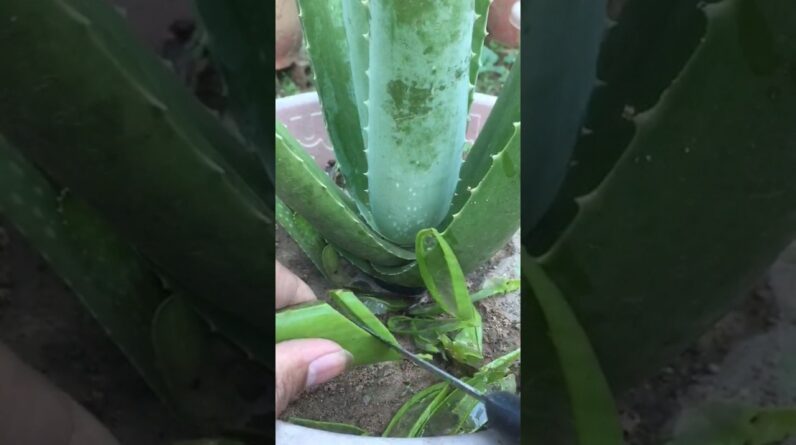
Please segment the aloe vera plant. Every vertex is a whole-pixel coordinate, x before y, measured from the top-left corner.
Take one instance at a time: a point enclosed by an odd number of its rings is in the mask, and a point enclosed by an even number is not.
[[[332,272],[320,256],[327,247],[371,276],[388,283],[417,288],[423,282],[410,247],[422,229],[437,228],[452,247],[466,274],[501,248],[519,228],[519,165],[520,139],[519,98],[520,62],[516,64],[480,135],[464,158],[466,128],[480,62],[489,0],[419,2],[334,0],[325,2],[299,1],[301,17],[327,129],[345,185],[339,189],[303,150],[291,133],[277,121],[276,137],[277,195],[285,210],[276,213],[279,222],[328,277]],[[478,233],[483,224],[490,224],[490,234]]]
[[[745,294],[796,233],[796,153],[793,149],[796,91],[793,87],[793,57],[796,39],[796,4],[790,1],[724,0],[717,2],[629,0],[615,23],[607,24],[603,2],[529,1],[523,8],[524,75],[523,84],[523,244],[567,300],[589,338],[610,387],[618,393],[673,358]],[[530,420],[523,430],[540,443],[573,443],[563,432],[571,431],[574,402],[566,398],[570,370],[556,365],[556,348],[545,336],[549,328],[541,301],[523,299],[523,346],[526,363],[548,363],[541,367],[529,367],[523,371],[523,389],[536,396],[522,399]],[[548,64],[537,62],[555,46],[558,56]]]

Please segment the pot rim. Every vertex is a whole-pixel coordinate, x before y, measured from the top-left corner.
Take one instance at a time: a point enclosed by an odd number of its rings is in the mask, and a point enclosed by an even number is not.
[[[320,101],[317,91],[306,91],[308,92],[299,93],[294,95],[281,97],[276,99],[276,105],[275,110],[277,113],[282,110],[291,107],[315,103]],[[475,91],[473,98],[473,103],[477,103],[485,105],[492,109],[498,97],[492,95],[476,92]]]
[[[314,429],[292,424],[281,420],[276,420],[275,443],[280,443],[300,445],[306,444],[311,445],[321,444],[380,445],[398,444],[415,445],[511,445],[512,442],[490,430],[475,433],[453,436],[446,436],[411,438],[397,438],[349,435]]]

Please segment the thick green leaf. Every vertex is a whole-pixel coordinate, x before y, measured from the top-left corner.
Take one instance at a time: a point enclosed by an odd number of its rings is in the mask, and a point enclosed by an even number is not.
[[[490,297],[499,296],[518,291],[520,290],[520,279],[496,279],[476,293],[470,295],[470,299],[474,303]],[[445,312],[435,303],[431,303],[412,307],[408,310],[409,315],[423,317],[439,315]]]
[[[325,273],[325,269],[323,265],[322,254],[324,250],[328,245],[323,238],[307,220],[287,207],[279,198],[276,198],[276,221],[288,234],[313,263],[320,272]]]
[[[450,315],[464,322],[471,320],[476,313],[468,292],[465,277],[459,264],[450,246],[434,228],[421,231],[417,233],[415,249],[419,271],[430,296],[442,309]]]
[[[418,424],[423,425],[427,421],[431,414],[431,407],[435,406],[443,401],[446,395],[450,393],[450,385],[444,381],[433,385],[423,390],[415,395],[403,405],[391,420],[383,434],[384,437],[416,437],[419,428]]]
[[[481,403],[445,382],[440,382],[422,390],[405,403],[394,416],[383,435],[387,437],[415,437],[427,435],[452,435],[472,432],[480,428],[486,422],[484,408]],[[507,375],[510,366],[520,358],[520,350],[517,349],[486,364],[471,377],[463,380],[481,392],[498,388],[511,391],[514,386],[514,376]]]
[[[587,336],[558,287],[547,275],[536,260],[523,251],[522,262],[522,270],[532,292],[543,312],[550,338],[555,347],[567,387],[574,418],[577,438],[580,445],[622,445],[623,435],[612,394]]]
[[[471,196],[472,192],[484,178],[493,163],[492,157],[504,150],[514,136],[516,124],[520,122],[521,63],[518,57],[495,104],[492,109],[473,146],[468,152],[460,172],[460,177],[449,214],[440,226],[447,227],[454,215],[459,212]]]
[[[411,300],[377,296],[361,295],[358,297],[366,307],[375,315],[384,315],[389,313],[402,311],[408,308]]]
[[[397,344],[397,342],[390,332],[381,322],[352,292],[343,290],[336,290],[330,292],[331,301],[335,308],[343,314],[349,319],[354,321],[359,325],[365,326],[384,339]]]
[[[370,3],[371,21],[370,40],[368,146],[368,187],[374,227],[387,238],[399,244],[410,246],[419,230],[437,226],[447,214],[456,185],[458,171],[461,165],[468,114],[469,75],[475,17],[474,0],[426,0],[411,2],[400,0],[382,0]]]
[[[468,103],[468,110],[472,102],[478,75],[481,69],[481,52],[484,46],[484,40],[487,34],[487,30],[488,14],[492,0],[475,0],[474,6],[475,16],[472,34],[472,41],[470,65],[470,87]]]
[[[354,356],[354,365],[360,365],[402,359],[399,354],[362,329],[328,304],[319,302],[289,308],[276,313],[276,342],[296,339],[319,338],[331,340],[337,343]],[[378,333],[382,333],[384,338],[395,341],[393,337],[376,318],[377,323],[366,325]],[[349,300],[343,302],[349,311],[361,315],[360,308]]]
[[[272,182],[275,180],[274,165],[273,138],[270,132],[269,118],[273,109],[273,84],[266,81],[273,71],[274,48],[273,43],[273,29],[262,24],[273,17],[273,4],[256,0],[194,0],[198,15],[207,34],[213,60],[224,78],[233,114],[244,136],[254,145]]]
[[[321,235],[332,244],[342,246],[353,255],[380,264],[401,264],[406,261],[414,259],[413,253],[394,245],[371,230],[359,216],[338,187],[322,172],[311,158],[279,122],[276,122],[276,161],[279,174],[277,181],[277,192],[279,197],[289,207],[299,213],[318,230]]]
[[[500,249],[506,245],[520,227],[520,216],[520,125],[516,124],[512,138],[500,152],[491,156],[491,165],[480,183],[472,190],[469,198],[461,210],[452,216],[452,221],[441,234],[450,245],[465,274],[472,272],[479,265],[491,258]],[[391,268],[374,265],[374,272],[381,280],[406,286],[416,286],[420,284],[420,275],[414,262],[404,266]]]
[[[158,365],[171,389],[177,393],[190,389],[195,384],[201,373],[200,369],[208,351],[208,341],[209,329],[192,308],[180,296],[171,296],[160,305],[153,318],[151,336],[155,351]]]
[[[742,20],[742,0],[728,0],[704,6],[707,17],[706,35],[685,67],[654,108],[634,118],[637,133],[624,155],[597,189],[578,199],[580,213],[550,252],[541,257],[542,265],[561,288],[591,340],[614,389],[625,388],[678,353],[750,289],[796,233],[796,150],[791,149],[796,133],[796,95],[787,58],[796,52],[796,3],[784,0],[748,3],[762,19],[764,33],[779,36],[771,41],[762,38]],[[759,53],[774,53],[781,62],[767,72],[760,72],[744,47],[757,41]],[[549,385],[541,370],[532,369],[523,376],[541,386]],[[525,323],[526,343],[537,343],[543,332]],[[532,305],[522,308],[532,320],[537,310]],[[550,357],[541,353],[532,359],[539,364]]]
[[[366,175],[368,168],[356,94],[351,65],[351,52],[347,43],[343,12],[343,0],[298,0],[300,15],[319,95],[325,117],[326,125],[339,167],[345,178],[347,187],[364,215],[368,213],[368,179]]]
[[[0,213],[15,226],[70,288],[161,399],[168,400],[169,391],[163,378],[156,366],[155,354],[150,338],[151,319],[165,294],[158,278],[147,266],[132,247],[120,238],[95,211],[64,190],[57,189],[30,163],[25,159],[0,136]]]
[[[522,35],[524,59],[522,97],[523,108],[522,115],[526,128],[523,144],[522,169],[524,178],[523,191],[522,221],[525,227],[534,227],[552,202],[564,178],[573,148],[582,128],[589,99],[596,84],[596,64],[606,20],[606,0],[532,0],[523,4],[521,31]]]
[[[369,0],[342,0],[342,6],[347,42],[349,51],[351,71],[362,133],[363,144],[366,149],[368,145],[368,118],[369,78],[368,74],[369,66],[370,36]]]
[[[530,254],[542,254],[559,238],[577,214],[578,207],[574,199],[589,193],[598,187],[625,152],[635,133],[634,123],[627,116],[649,110],[683,69],[704,35],[707,18],[697,9],[694,0],[661,1],[657,0],[635,0],[625,5],[618,23],[608,29],[598,61],[598,74],[600,81],[593,94],[587,113],[585,127],[589,130],[582,132],[573,153],[564,182],[553,203],[542,219],[523,237]]]
[[[103,27],[103,17],[115,14],[107,3],[97,0],[35,1],[12,0],[0,2],[0,54],[14,62],[0,72],[0,131],[53,177],[87,201],[187,293],[224,304],[224,308],[253,324],[270,325],[273,306],[262,296],[265,289],[273,289],[273,265],[268,252],[273,250],[273,212],[231,164],[229,157],[180,112],[179,100],[165,100],[164,87],[145,75],[156,69],[139,67],[148,61],[138,58],[133,38],[122,31],[113,33]]]

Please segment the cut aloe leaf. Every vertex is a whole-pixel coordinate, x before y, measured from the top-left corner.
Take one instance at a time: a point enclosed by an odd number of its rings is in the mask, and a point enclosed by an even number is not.
[[[458,390],[454,390],[448,383],[442,382],[428,387],[411,398],[402,406],[393,418],[383,434],[388,437],[416,437],[425,435],[458,434],[475,431],[482,426],[486,419],[483,404]],[[470,378],[464,378],[465,382],[482,392],[492,389],[511,390],[514,386],[514,376],[507,375],[510,367],[520,358],[520,350],[517,349],[486,364]]]
[[[352,292],[343,290],[330,291],[331,303],[342,313],[352,320],[370,329],[383,339],[391,342],[397,345],[397,341],[392,334],[379,320]]]
[[[354,365],[361,365],[402,359],[401,355],[359,327],[327,303],[319,302],[313,303],[293,307],[277,312],[276,317],[276,341],[281,342],[286,340],[320,338],[331,340],[338,344],[354,356]],[[337,300],[341,303],[351,312],[362,315],[361,305],[346,299]],[[376,318],[377,324],[365,324],[377,333],[384,333],[386,329]],[[394,337],[388,332],[384,335],[385,339],[395,341]]]

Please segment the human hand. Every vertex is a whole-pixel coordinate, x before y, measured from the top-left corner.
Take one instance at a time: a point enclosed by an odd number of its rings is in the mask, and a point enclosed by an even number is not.
[[[348,367],[352,360],[351,354],[332,341],[321,339],[303,339],[281,342],[276,345],[275,354],[276,388],[276,416],[278,417],[291,401],[295,399],[304,390],[323,383],[339,375]],[[278,262],[276,262],[276,286],[275,293],[277,309],[314,300],[317,299],[309,286]]]
[[[33,445],[119,445],[110,432],[83,408],[66,394],[51,384],[40,374],[20,361],[8,348],[0,344],[0,444]]]

